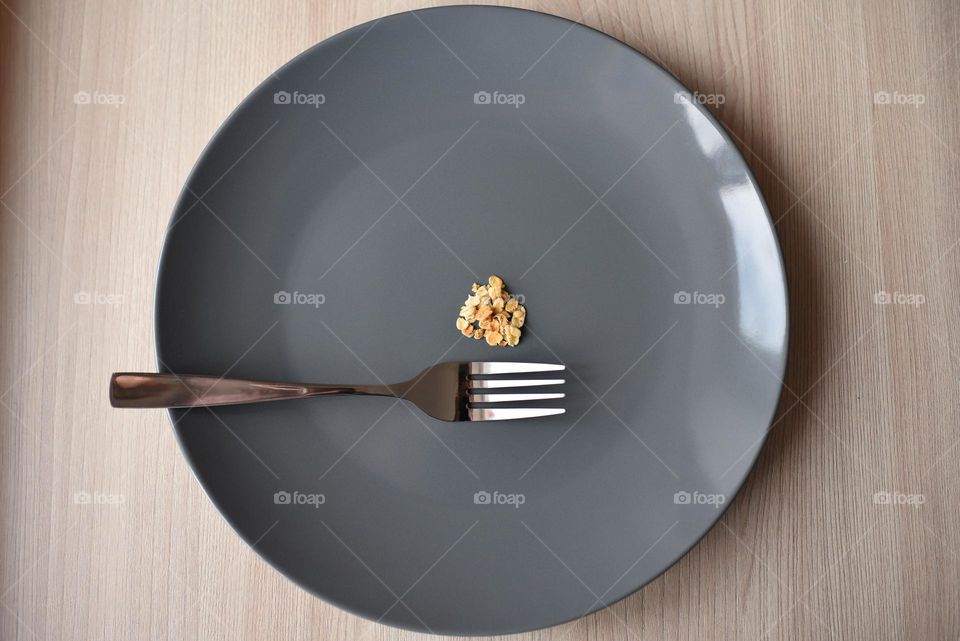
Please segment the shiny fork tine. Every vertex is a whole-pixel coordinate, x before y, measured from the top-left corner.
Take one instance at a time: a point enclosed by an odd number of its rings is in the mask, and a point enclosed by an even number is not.
[[[565,365],[534,363],[512,362],[469,362],[468,375],[488,375],[509,374],[532,373],[552,371],[561,371],[565,369]]]
[[[557,415],[565,413],[565,409],[561,408],[473,408],[468,410],[468,416],[470,421],[485,421],[508,420],[524,419]]]
[[[487,375],[519,374],[562,371],[566,368],[562,365],[534,363],[502,362],[470,362],[468,368],[468,376]],[[484,389],[541,386],[562,384],[566,381],[562,378],[548,379],[476,379],[470,378],[468,387],[476,389]]]
[[[470,389],[499,389],[519,387],[526,387],[556,385],[562,384],[566,381],[563,379],[484,379],[480,380],[468,380]]]
[[[561,399],[565,397],[564,393],[481,393],[477,394],[470,394],[468,398],[470,403],[498,403],[507,402],[530,401]]]

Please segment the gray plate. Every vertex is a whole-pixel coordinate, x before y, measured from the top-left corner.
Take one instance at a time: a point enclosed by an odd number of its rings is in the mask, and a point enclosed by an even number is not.
[[[171,413],[183,451],[213,503],[254,550],[295,582],[340,607],[391,625],[440,633],[495,634],[539,628],[581,616],[633,592],[669,567],[714,524],[743,481],[764,439],[779,396],[786,355],[787,323],[784,269],[765,205],[746,164],[718,124],[673,77],[634,50],[598,32],[549,15],[505,8],[453,6],[391,16],[332,37],[283,67],[248,97],[217,133],[191,175],[174,215],[161,263],[157,297],[157,348],[163,371],[340,383],[402,380],[438,360],[563,361],[570,369],[566,415],[524,422],[458,425],[434,421],[390,399],[344,397]],[[493,273],[527,299],[529,325],[519,348],[498,350],[459,336],[453,321],[473,279]]]

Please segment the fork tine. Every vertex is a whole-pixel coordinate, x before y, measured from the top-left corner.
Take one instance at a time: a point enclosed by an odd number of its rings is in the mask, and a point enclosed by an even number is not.
[[[481,380],[468,380],[469,388],[476,389],[503,388],[523,387],[553,385],[563,384],[566,380],[562,379],[485,379]]]
[[[469,375],[532,373],[534,372],[559,371],[566,369],[564,365],[536,363],[512,362],[469,362]]]
[[[475,408],[467,410],[470,421],[488,421],[503,420],[522,419],[549,416],[563,414],[566,410],[562,408]]]
[[[538,393],[512,394],[495,393],[491,394],[469,394],[469,402],[474,403],[493,403],[523,401],[532,401],[541,400],[560,399],[565,397],[565,393]]]

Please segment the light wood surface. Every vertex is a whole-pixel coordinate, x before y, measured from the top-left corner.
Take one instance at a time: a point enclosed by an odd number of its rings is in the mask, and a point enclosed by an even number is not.
[[[780,418],[747,484],[720,523],[680,562],[642,591],[602,612],[522,638],[564,641],[575,639],[957,639],[960,635],[960,411],[957,404],[960,328],[960,5],[950,0],[650,0],[546,1],[516,5],[549,11],[603,30],[658,60],[695,91],[724,96],[715,112],[732,133],[757,175],[774,214],[790,276],[792,352]],[[136,2],[132,0],[1,0],[0,15],[0,293],[4,317],[0,327],[0,639],[411,639],[420,636],[367,622],[313,598],[270,568],[230,530],[195,483],[161,411],[114,412],[106,401],[109,372],[153,368],[152,301],[156,261],[170,212],[187,173],[221,120],[270,72],[317,41],[359,23],[421,3],[278,0]],[[877,505],[876,492],[922,496],[922,505]],[[93,104],[75,104],[77,92],[90,93]],[[891,304],[876,304],[877,292],[889,292]]]

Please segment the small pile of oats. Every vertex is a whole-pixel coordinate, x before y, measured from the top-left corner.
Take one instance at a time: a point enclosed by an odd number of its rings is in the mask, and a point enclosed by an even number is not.
[[[472,284],[472,293],[461,308],[456,324],[457,329],[465,336],[479,340],[484,338],[489,346],[516,346],[519,342],[526,315],[525,307],[504,288],[503,280],[497,276],[491,275],[486,285]]]

